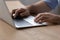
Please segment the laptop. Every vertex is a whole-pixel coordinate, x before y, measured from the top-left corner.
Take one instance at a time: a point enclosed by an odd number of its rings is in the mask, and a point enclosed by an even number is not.
[[[47,25],[47,23],[45,22],[40,24],[35,22],[34,21],[35,17],[33,16],[28,16],[27,18],[19,19],[20,20],[16,19],[12,19],[11,15],[7,7],[5,2],[3,1],[5,0],[0,0],[0,18],[6,22],[7,23],[11,25],[12,25],[12,27],[18,28],[22,28],[31,27],[40,26]]]

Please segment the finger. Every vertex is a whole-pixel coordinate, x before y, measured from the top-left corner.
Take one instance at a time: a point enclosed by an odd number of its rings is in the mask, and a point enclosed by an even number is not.
[[[47,22],[47,18],[43,16],[39,17],[36,21],[38,23]]]
[[[14,18],[14,14],[11,14],[12,18]]]
[[[15,11],[15,15],[14,16],[15,19],[17,16],[23,16],[24,14],[22,14],[24,12],[27,11],[25,9],[21,8]],[[20,15],[21,14],[21,15]]]
[[[25,12],[26,10],[27,9],[20,8],[19,11],[21,13]]]
[[[47,20],[38,20],[37,23],[38,23],[49,22]]]
[[[15,11],[18,9],[13,9],[15,10],[12,10],[11,16],[13,17],[15,13]]]
[[[19,15],[21,16],[29,16],[31,14],[28,12],[24,12]]]
[[[41,19],[40,21],[39,19],[38,23],[42,23]]]
[[[39,20],[38,17],[39,19],[42,15],[42,13],[38,14],[35,18],[35,21]]]
[[[23,13],[21,13],[20,16],[25,17],[23,16],[27,16]]]
[[[11,14],[12,18],[14,18],[15,11],[18,9],[14,9],[14,11],[13,9]]]
[[[43,17],[39,19],[42,21],[40,22],[48,22],[49,19],[47,19]]]
[[[15,11],[14,18],[16,18],[20,13],[19,14],[19,9]]]
[[[39,19],[39,16],[36,16],[34,20],[36,23]]]
[[[43,18],[41,17],[43,16],[40,17],[40,16],[34,20],[36,21],[34,22],[39,22],[40,18]]]
[[[37,19],[40,17],[40,14],[39,14],[34,18]]]
[[[22,8],[17,10],[16,9],[15,16],[21,15],[19,14],[24,15],[23,11],[24,12],[26,11]]]
[[[14,14],[17,9],[13,9],[15,10],[12,10],[12,14]]]

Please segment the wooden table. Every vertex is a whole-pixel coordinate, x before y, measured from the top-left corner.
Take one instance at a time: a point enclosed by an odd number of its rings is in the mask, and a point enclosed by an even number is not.
[[[0,40],[60,40],[60,25],[51,26],[39,27],[31,28],[18,30],[14,28],[12,28],[12,27],[1,20],[0,21]],[[17,1],[13,2],[13,3],[17,3]],[[12,5],[14,4],[9,4],[9,3],[7,4]],[[18,4],[20,4],[19,1]],[[10,0],[10,2],[11,2],[11,1]],[[15,5],[16,5],[17,4],[15,4]]]

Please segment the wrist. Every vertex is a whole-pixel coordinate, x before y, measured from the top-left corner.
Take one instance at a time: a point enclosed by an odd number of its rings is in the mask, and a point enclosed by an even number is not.
[[[60,15],[55,16],[57,17],[57,24],[60,24]]]
[[[36,9],[35,5],[31,5],[27,6],[27,8],[28,9],[30,13],[34,13],[35,11],[35,7]]]

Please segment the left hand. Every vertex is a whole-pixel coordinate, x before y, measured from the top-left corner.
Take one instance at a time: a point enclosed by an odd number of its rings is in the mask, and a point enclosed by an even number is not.
[[[51,23],[55,23],[55,24],[60,22],[59,18],[60,20],[60,16],[50,13],[39,13],[36,17],[34,21],[38,23],[46,22]]]
[[[27,17],[31,14],[30,13],[29,10],[26,8],[22,8],[18,9],[13,9],[12,12],[12,18],[14,18],[14,19],[18,17],[16,16],[20,17],[24,17],[22,18]]]

